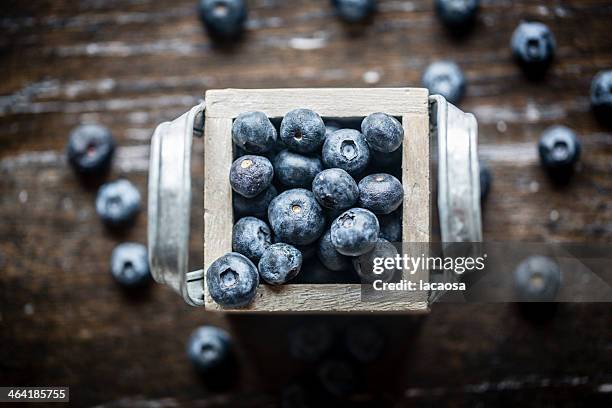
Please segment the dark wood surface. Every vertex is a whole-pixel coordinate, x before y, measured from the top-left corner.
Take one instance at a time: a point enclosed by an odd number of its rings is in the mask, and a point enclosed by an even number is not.
[[[112,247],[123,240],[146,241],[146,211],[139,216],[136,226],[120,236],[104,230],[94,211],[95,188],[81,185],[65,163],[64,148],[70,129],[82,122],[99,122],[111,128],[120,145],[110,178],[125,177],[136,183],[145,199],[149,138],[157,123],[177,117],[198,101],[206,89],[232,87],[415,86],[428,62],[441,58],[455,59],[465,71],[469,83],[462,109],[476,113],[480,126],[481,154],[493,170],[494,184],[484,214],[485,240],[612,242],[612,135],[590,113],[588,94],[591,79],[598,70],[612,68],[612,2],[603,0],[485,1],[475,31],[458,41],[447,34],[434,17],[431,0],[381,1],[380,11],[371,24],[353,32],[335,20],[326,1],[249,0],[251,10],[246,38],[232,49],[215,48],[203,32],[195,12],[195,0],[92,0],[32,1],[4,0],[0,12],[0,385],[68,385],[74,406],[276,406],[279,387],[311,367],[287,357],[287,330],[310,317],[236,316],[226,318],[186,306],[167,288],[156,286],[136,295],[125,294],[113,283],[107,270]],[[401,406],[422,403],[459,406],[536,405],[601,405],[612,400],[612,310],[608,304],[562,304],[546,321],[528,321],[515,305],[462,305],[440,304],[424,319],[401,316],[374,317],[387,337],[387,349],[381,361],[363,369],[362,401],[377,406],[394,401]],[[240,380],[230,392],[212,393],[190,368],[183,349],[189,332],[205,322],[230,327],[239,346]],[[508,44],[512,30],[521,19],[538,19],[550,25],[558,41],[557,60],[543,83],[528,83],[511,60]],[[537,164],[535,142],[542,131],[551,124],[565,124],[576,130],[583,143],[583,159],[571,183],[563,188],[554,187]],[[202,263],[202,199],[196,194],[193,202],[191,262],[195,269]],[[195,142],[194,187],[200,191],[203,181],[202,142]],[[329,317],[339,333],[354,317]]]

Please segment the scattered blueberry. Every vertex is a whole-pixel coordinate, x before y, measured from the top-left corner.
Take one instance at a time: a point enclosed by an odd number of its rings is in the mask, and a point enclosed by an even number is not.
[[[550,302],[554,300],[561,284],[561,272],[559,267],[556,262],[547,257],[541,256],[532,256],[521,262],[514,272],[514,287],[518,300],[529,302]]]
[[[201,326],[191,333],[187,346],[187,354],[194,367],[202,374],[209,374],[214,373],[232,360],[233,351],[233,347],[230,335],[225,330],[212,326]]]
[[[376,0],[331,0],[332,5],[335,9],[338,16],[344,21],[348,23],[355,23],[364,21],[376,11]]]
[[[317,240],[323,232],[325,225],[325,220],[323,211],[314,196],[312,192],[304,189],[292,189],[282,193],[272,200],[268,210],[268,218],[271,226],[274,232],[282,242],[297,245],[307,245]]]
[[[269,284],[278,285],[286,283],[295,277],[300,271],[302,263],[302,255],[300,251],[293,246],[281,243],[277,243],[268,247],[263,254],[258,265],[261,278]]]
[[[375,273],[373,268],[375,258],[395,258],[398,254],[397,248],[387,240],[379,238],[372,250],[362,255],[352,259],[353,266],[359,277],[362,283],[371,283],[377,280],[381,280],[384,282],[388,282],[392,281],[396,274],[397,270],[384,268],[383,269],[382,273]]]
[[[121,227],[129,224],[134,220],[140,209],[141,197],[136,187],[130,181],[123,179],[112,181],[101,186],[97,194],[96,201],[96,211],[106,225],[113,227]]]
[[[321,364],[317,372],[318,378],[325,390],[335,397],[345,398],[353,393],[357,387],[357,378],[355,370],[353,366],[345,361],[337,360],[330,360]]]
[[[214,301],[223,307],[237,308],[245,306],[252,301],[255,296],[259,282],[259,275],[256,266],[245,256],[235,252],[231,252],[220,257],[211,264],[206,273],[206,281],[210,295]]]
[[[322,163],[318,157],[305,156],[288,150],[282,150],[276,157],[274,161],[274,170],[278,181],[283,185],[290,188],[310,188],[313,180],[317,174],[323,170]]]
[[[377,214],[388,214],[396,210],[402,204],[403,198],[403,188],[401,182],[393,176],[383,173],[379,173],[365,176],[359,183],[359,205]]]
[[[114,151],[115,147],[115,143],[110,131],[105,126],[90,124],[78,126],[71,131],[67,147],[67,153],[68,161],[77,173],[84,175],[99,175],[104,173],[109,169]]]
[[[481,161],[479,165],[480,171],[479,170],[480,186],[480,197],[481,201],[486,199],[489,193],[492,181],[492,177],[491,172],[489,168],[485,163]]]
[[[248,153],[257,154],[265,153],[271,151],[275,146],[277,139],[277,134],[276,130],[266,115],[262,112],[245,112],[237,116],[233,123],[232,130],[232,138],[234,143],[239,147]]]
[[[235,192],[247,198],[251,198],[256,196],[268,188],[271,184],[274,174],[274,169],[271,163],[265,156],[246,155],[238,158],[232,164],[230,171],[230,184]]]
[[[351,129],[341,129],[328,136],[323,144],[322,155],[323,162],[326,168],[341,168],[353,176],[357,176],[366,169],[370,159],[370,152],[365,137],[359,131]]]
[[[389,214],[384,214],[376,215],[379,221],[380,231],[380,237],[390,242],[402,242],[402,211],[400,207],[399,209]]]
[[[114,279],[120,284],[125,287],[130,288],[143,286],[151,281],[151,276],[150,272],[146,246],[136,243],[123,243],[113,248],[111,259],[111,273]]]
[[[233,228],[232,239],[232,245],[233,251],[242,254],[255,263],[260,259],[264,252],[272,243],[272,232],[265,222],[257,218],[248,216],[240,219],[235,224]]]
[[[283,118],[280,129],[280,137],[285,145],[290,149],[299,153],[311,153],[319,149],[325,139],[326,130],[325,125],[321,117],[314,111],[307,109],[296,109],[287,113]]]
[[[353,178],[344,170],[337,168],[333,168],[322,171],[316,175],[312,183],[312,191],[320,205],[328,209],[333,209],[340,210],[352,207],[356,202],[359,196],[359,190],[357,185]]]
[[[591,104],[597,116],[603,121],[612,123],[612,70],[599,72],[594,78],[591,85]]]
[[[556,46],[554,36],[547,26],[538,22],[521,22],[515,30],[512,36],[511,46],[514,57],[522,68],[528,77],[538,78],[542,76],[550,65],[553,60]]]
[[[361,125],[361,130],[371,150],[380,152],[389,153],[398,149],[402,143],[404,135],[402,124],[394,117],[381,113],[374,113],[367,116],[363,121]]]
[[[539,142],[538,148],[541,162],[544,167],[553,171],[558,170],[562,170],[570,168],[579,160],[581,149],[580,143],[575,133],[570,129],[564,126],[554,126],[547,129],[542,135]]]
[[[247,8],[244,0],[199,0],[199,15],[210,36],[220,40],[234,39],[238,37],[242,34],[247,16]]]
[[[343,271],[350,270],[352,266],[350,257],[340,254],[333,245],[331,241],[331,231],[327,230],[323,235],[319,241],[317,254],[319,259],[328,270],[335,271]]]
[[[457,64],[451,61],[438,61],[429,65],[424,74],[422,80],[423,86],[427,88],[432,95],[441,95],[450,103],[455,104],[459,103],[465,93],[466,81],[463,72]]]
[[[435,6],[436,12],[441,21],[448,27],[452,29],[467,29],[475,20],[479,9],[480,1],[478,0],[435,0]]]
[[[297,359],[309,361],[315,361],[323,357],[332,348],[334,335],[332,327],[325,323],[321,322],[314,322],[301,325],[294,329],[289,334],[289,349],[291,356]]]
[[[359,322],[348,325],[345,337],[346,346],[351,355],[358,361],[364,363],[372,362],[380,357],[384,350],[385,340],[379,328],[371,324],[364,322]]]
[[[341,254],[351,256],[358,256],[366,253],[372,250],[378,241],[379,229],[378,221],[375,215],[368,210],[360,208],[354,208],[346,211],[333,222],[331,228],[331,240],[333,245]]]
[[[246,198],[238,194],[233,194],[233,207],[236,218],[250,215],[262,219],[267,217],[267,210],[270,203],[278,194],[277,189],[272,185],[263,192],[252,198]]]

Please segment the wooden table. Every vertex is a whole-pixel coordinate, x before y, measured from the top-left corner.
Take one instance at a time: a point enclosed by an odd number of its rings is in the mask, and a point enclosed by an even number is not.
[[[493,170],[494,184],[484,212],[485,240],[612,242],[612,135],[590,113],[588,93],[590,82],[597,71],[612,68],[612,2],[604,0],[485,1],[476,29],[464,39],[452,39],[436,21],[430,0],[380,1],[380,12],[371,25],[351,33],[333,17],[327,1],[249,0],[250,14],[246,39],[231,49],[216,48],[203,32],[195,12],[195,0],[66,0],[50,2],[7,1],[0,6],[0,279],[0,385],[69,385],[74,405],[132,406],[174,406],[181,403],[203,406],[274,406],[280,385],[309,367],[287,358],[286,333],[291,326],[310,318],[255,315],[226,318],[188,307],[165,287],[156,286],[138,296],[128,296],[113,283],[107,270],[112,246],[124,240],[146,242],[146,212],[140,215],[135,227],[121,236],[105,231],[94,211],[95,187],[83,188],[65,163],[64,150],[69,130],[81,122],[99,122],[111,128],[119,143],[112,178],[125,177],[136,183],[145,198],[150,134],[158,122],[175,118],[196,103],[206,89],[232,87],[237,88],[379,86],[415,86],[428,62],[442,58],[455,59],[466,73],[469,86],[462,108],[476,114],[480,125],[481,154]],[[561,304],[552,318],[537,324],[525,319],[514,305],[439,305],[435,306],[428,317],[418,320],[404,316],[375,317],[387,337],[387,350],[381,361],[366,369],[363,393],[383,402],[399,401],[401,406],[424,401],[445,405],[594,405],[612,400],[612,310],[608,304]],[[183,351],[189,331],[206,322],[231,327],[240,347],[241,379],[231,393],[210,393],[191,369]],[[524,18],[541,20],[550,26],[558,39],[558,58],[544,82],[529,83],[512,62],[508,45],[512,29]],[[583,158],[571,183],[563,188],[553,187],[538,164],[535,143],[543,130],[554,123],[571,126],[583,141]],[[191,261],[195,269],[202,263],[202,199],[195,193],[192,215]],[[193,163],[194,189],[203,186],[203,160]],[[336,327],[343,328],[352,318],[331,316]],[[195,142],[195,158],[203,157],[202,141]]]

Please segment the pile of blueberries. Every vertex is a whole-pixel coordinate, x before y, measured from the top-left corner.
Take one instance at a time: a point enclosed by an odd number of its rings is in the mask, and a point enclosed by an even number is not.
[[[287,283],[299,274],[305,260],[316,252],[320,261],[330,273],[355,270],[361,272],[353,258],[366,255],[382,244],[401,240],[401,206],[404,194],[401,182],[391,173],[400,170],[403,135],[403,126],[397,119],[384,113],[372,113],[360,123],[360,130],[326,126],[320,115],[310,109],[294,109],[284,116],[278,130],[263,112],[248,112],[240,114],[233,123],[232,137],[237,157],[230,167],[229,180],[234,193],[234,210],[237,220],[233,228],[232,245],[234,250],[214,261],[207,270],[207,285],[212,298],[223,307],[243,307],[253,299],[260,279],[273,286]],[[385,166],[392,169],[389,173],[376,171]]]

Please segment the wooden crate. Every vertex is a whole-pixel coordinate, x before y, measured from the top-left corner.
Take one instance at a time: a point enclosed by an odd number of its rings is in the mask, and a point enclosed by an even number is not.
[[[233,157],[231,130],[234,118],[241,113],[248,111],[262,111],[270,118],[281,118],[289,111],[296,108],[309,108],[324,117],[343,118],[363,117],[375,112],[381,112],[401,118],[405,134],[403,147],[402,176],[405,197],[403,205],[403,242],[429,242],[431,229],[430,148],[428,101],[428,90],[418,88],[372,88],[368,89],[330,88],[324,89],[209,90],[206,94],[205,129],[204,256],[204,272],[215,259],[232,250],[231,240],[233,222],[232,191],[229,181],[229,172]],[[361,284],[290,284],[279,286],[260,284],[256,297],[248,307],[234,310],[221,307],[211,299],[204,279],[204,305],[208,310],[274,312],[363,312],[386,311],[423,312],[428,311],[427,292],[404,292],[400,299],[361,302]]]

